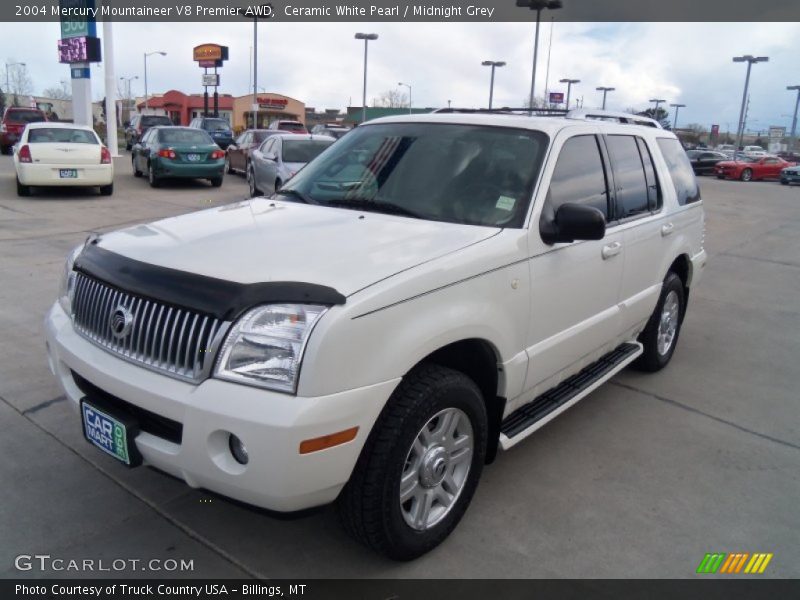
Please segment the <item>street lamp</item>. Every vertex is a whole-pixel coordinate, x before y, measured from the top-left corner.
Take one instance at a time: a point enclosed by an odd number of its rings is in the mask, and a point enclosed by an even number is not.
[[[568,88],[566,102],[566,109],[569,110],[569,106],[571,94],[571,88],[573,84],[581,83],[579,79],[573,79],[565,78],[560,80],[559,79],[560,83],[568,83]]]
[[[6,94],[10,94],[9,71],[9,67],[16,66],[20,66],[25,67],[27,63],[21,62],[14,63],[5,63],[6,85],[6,91],[5,89]],[[16,100],[16,92],[14,96]],[[8,102],[10,103],[11,101],[9,98]]]
[[[747,100],[750,76],[752,65],[759,62],[768,62],[769,58],[764,56],[760,57],[755,57],[751,55],[745,55],[741,56],[733,57],[733,62],[739,63],[744,62],[748,63],[745,83],[737,132],[737,150],[741,147],[744,130],[744,117]]]
[[[412,114],[412,105],[411,94],[412,88],[411,84],[404,83],[402,82],[398,82],[398,86],[403,86],[408,88],[409,98],[409,114]]]
[[[664,99],[660,99],[654,98],[649,100],[649,102],[656,104],[655,105],[653,112],[653,118],[657,120],[658,120],[658,112],[659,106],[661,103],[665,103],[667,101]]]
[[[144,53],[144,82],[145,104],[145,112],[148,108],[148,96],[147,73],[147,58],[150,56],[158,54],[158,55],[165,56],[168,54],[163,51],[155,51],[148,53]]]
[[[672,126],[673,130],[677,130],[677,125],[679,110],[681,108],[686,107],[686,105],[684,104],[674,103],[669,105],[675,109],[675,113]]]
[[[126,83],[126,94],[125,98],[126,110],[126,115],[128,120],[130,119],[131,107],[130,105],[131,101],[131,80],[138,80],[138,76],[124,77],[124,76],[119,79]]]
[[[362,116],[361,123],[363,124],[366,120],[366,96],[367,74],[368,41],[373,41],[378,39],[378,34],[372,33],[356,33],[354,37],[359,40],[364,40],[364,58],[363,81],[362,108]]]
[[[538,52],[539,33],[541,12],[545,9],[555,10],[562,8],[563,4],[562,0],[516,0],[517,7],[525,7],[536,11],[536,22],[532,74],[529,102],[529,108],[533,110],[534,104],[534,99]]]
[[[795,106],[792,124],[790,139],[790,143],[791,151],[795,151],[796,141],[796,131],[798,111],[798,107],[800,107],[800,85],[796,85],[792,86],[787,86],[787,90],[792,91],[797,91],[797,98]]]
[[[495,69],[506,65],[505,61],[491,61],[487,60],[482,62],[482,66],[490,66],[491,68],[490,88],[489,99],[489,109],[492,110],[493,98],[493,90],[495,74]]]
[[[602,109],[605,110],[606,106],[606,101],[607,93],[611,91],[615,91],[615,87],[605,87],[601,86],[596,88],[597,91],[602,91],[603,93]]]

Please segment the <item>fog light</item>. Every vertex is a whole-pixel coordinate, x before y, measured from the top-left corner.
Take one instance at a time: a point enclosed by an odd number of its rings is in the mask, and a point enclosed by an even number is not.
[[[229,447],[233,456],[237,462],[243,465],[247,464],[249,460],[248,452],[243,442],[234,434],[230,434],[229,439]]]

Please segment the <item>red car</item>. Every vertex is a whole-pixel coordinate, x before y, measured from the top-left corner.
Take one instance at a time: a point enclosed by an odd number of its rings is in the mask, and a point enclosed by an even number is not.
[[[715,166],[714,172],[719,179],[738,179],[742,181],[749,181],[763,179],[779,179],[782,169],[797,165],[793,162],[788,162],[780,158],[773,156],[759,157],[747,158],[743,157],[733,161],[725,161],[717,163]]]
[[[35,122],[43,122],[47,120],[44,112],[36,108],[8,107],[5,112],[0,127],[0,154],[10,154],[13,146],[19,139],[27,124]]]

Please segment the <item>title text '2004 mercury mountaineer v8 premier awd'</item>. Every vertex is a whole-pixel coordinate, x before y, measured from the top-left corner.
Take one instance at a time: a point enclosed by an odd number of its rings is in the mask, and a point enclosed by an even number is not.
[[[45,319],[50,366],[79,412],[86,439],[131,467],[144,462],[198,487],[275,511],[294,511],[336,501],[345,528],[356,538],[390,557],[409,560],[433,548],[451,532],[466,511],[484,467],[499,449],[509,449],[631,363],[648,372],[665,367],[674,352],[690,291],[705,266],[703,209],[693,170],[677,138],[653,121],[624,113],[456,111],[379,119],[364,124],[331,146],[274,194],[90,238],[68,257],[59,298]]]

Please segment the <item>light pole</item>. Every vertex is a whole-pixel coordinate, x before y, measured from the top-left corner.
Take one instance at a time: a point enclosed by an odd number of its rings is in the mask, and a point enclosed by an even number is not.
[[[797,91],[797,98],[795,106],[790,137],[790,145],[791,151],[794,151],[796,146],[796,131],[798,112],[798,107],[800,107],[800,85],[795,85],[793,86],[787,86],[787,90],[792,91]]]
[[[562,8],[563,4],[562,0],[516,0],[517,7],[525,7],[536,11],[536,22],[531,84],[529,102],[529,109],[534,109],[534,100],[537,65],[540,19],[542,10],[547,9],[554,10]]]
[[[606,106],[606,101],[607,93],[611,91],[615,91],[615,87],[605,87],[601,86],[596,88],[597,91],[602,91],[603,93],[602,109],[605,110]]]
[[[744,131],[744,121],[745,107],[747,102],[749,83],[752,65],[759,62],[768,62],[769,58],[764,56],[760,57],[755,57],[751,55],[744,55],[742,56],[733,57],[733,62],[739,63],[744,62],[748,63],[745,83],[740,113],[739,122],[737,130],[737,150],[741,147]]]
[[[489,109],[492,110],[493,100],[493,91],[495,75],[495,69],[506,65],[505,61],[493,61],[487,60],[482,62],[482,65],[491,67],[490,89],[489,98]]]
[[[27,63],[21,62],[17,62],[15,63],[5,63],[6,86],[5,93],[10,95],[10,86],[9,71],[9,67],[16,66],[20,66],[25,67]],[[7,105],[10,105],[11,102],[10,97],[7,101]],[[14,95],[16,101],[16,92]]]
[[[569,106],[571,94],[571,88],[573,84],[581,83],[579,79],[574,79],[564,78],[558,81],[561,83],[567,83],[568,87],[566,102],[565,108],[569,111]]]
[[[124,77],[124,76],[119,79],[124,82],[125,82],[126,86],[125,88],[126,92],[126,120],[130,120],[131,106],[131,80],[138,80],[138,76]]]
[[[409,98],[409,114],[412,114],[412,98],[411,94],[412,92],[412,88],[411,84],[404,83],[402,82],[398,82],[398,86],[403,86],[408,88]]]
[[[655,106],[653,110],[653,118],[658,121],[658,113],[659,105],[666,102],[666,99],[661,99],[653,98],[648,101],[655,104]]]
[[[451,101],[449,98],[447,101],[448,105],[448,109],[452,108],[451,107]]]
[[[685,105],[686,104],[674,103],[669,105],[675,109],[675,113],[672,126],[673,130],[677,130],[677,125],[679,110],[679,109],[687,106]]]
[[[361,123],[363,124],[366,120],[366,97],[367,75],[368,42],[373,41],[378,39],[378,34],[372,33],[355,33],[355,39],[364,40],[364,58],[363,81],[362,108],[362,116]]]
[[[150,56],[158,54],[158,55],[165,56],[168,54],[163,51],[155,51],[148,53],[144,53],[144,82],[145,104],[145,111],[149,110],[148,109],[148,94],[147,71],[147,58]]]

